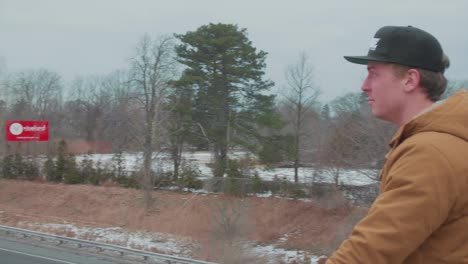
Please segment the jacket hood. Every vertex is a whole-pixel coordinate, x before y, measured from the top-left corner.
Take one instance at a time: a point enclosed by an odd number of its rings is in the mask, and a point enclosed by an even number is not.
[[[405,139],[417,133],[424,132],[434,132],[447,133],[460,138],[468,142],[468,91],[464,90],[460,90],[439,105],[427,112],[417,117],[400,128],[391,141],[390,144],[393,148]]]

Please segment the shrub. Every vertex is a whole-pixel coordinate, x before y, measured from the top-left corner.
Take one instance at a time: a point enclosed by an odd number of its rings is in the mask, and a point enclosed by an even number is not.
[[[197,189],[201,189],[203,186],[203,182],[197,178],[201,175],[201,174],[200,170],[196,167],[189,164],[183,163],[181,167],[181,171],[180,172],[178,182],[179,180],[179,184],[182,188]]]
[[[18,164],[18,161],[21,161],[21,156],[17,154],[15,155],[8,155],[3,158],[2,167],[2,173],[4,178],[9,179],[16,179],[21,175],[21,171],[22,169],[21,164]]]
[[[77,167],[77,165],[74,156],[68,154],[68,155],[65,156],[65,162],[62,173],[64,183],[69,184],[80,184],[85,183],[85,177],[82,176],[79,171]]]
[[[222,177],[225,175],[221,174],[224,172],[225,174],[227,169],[223,171],[224,165],[217,161],[216,161],[212,163],[207,163],[207,167],[211,168],[212,173],[214,177]]]
[[[254,175],[254,168],[256,164],[256,161],[252,158],[249,156],[247,156],[240,159],[230,159],[228,163],[230,165],[229,166],[226,172],[228,177],[239,178],[241,178],[250,177]]]
[[[116,175],[115,174],[115,170],[106,166],[102,166],[102,164],[98,161],[95,166],[96,168],[96,174],[99,180],[99,184],[100,184],[107,181],[115,179]],[[122,173],[123,174],[124,174],[123,170]]]
[[[229,177],[224,180],[224,193],[228,195],[240,197],[242,197],[246,195],[246,192],[244,192],[243,183],[242,185],[241,178],[237,178]]]
[[[81,161],[80,165],[80,169],[79,167],[81,177],[83,178],[85,182],[97,185],[99,184],[99,177],[98,177],[96,169],[94,167],[93,161],[86,157]]]
[[[165,187],[174,186],[175,184],[173,180],[172,173],[170,172],[161,172],[157,173],[153,171],[151,171],[152,177],[153,180],[154,178],[154,187],[158,188]]]
[[[45,167],[47,174],[47,180],[55,182],[60,182],[62,181],[68,184],[75,184],[84,183],[84,179],[78,170],[76,162],[74,156],[68,153],[66,141],[62,140],[58,143],[57,156],[55,163],[50,156],[46,162]]]
[[[57,173],[54,160],[49,155],[45,163],[44,164],[44,169],[47,181],[58,182],[62,181],[61,180],[61,176]]]
[[[69,184],[81,184],[85,182],[83,177],[82,176],[76,168],[67,168],[63,175],[63,179],[64,183]]]
[[[291,135],[272,135],[274,136],[265,137],[263,140],[261,149],[258,155],[261,162],[270,166],[276,164],[286,161],[290,160],[293,155],[294,137]]]
[[[140,185],[137,177],[138,177],[136,172],[134,172],[130,175],[126,175],[118,176],[115,178],[116,183],[125,188],[132,188],[139,189],[140,187]]]
[[[308,196],[307,192],[302,188],[300,186],[296,186],[292,188],[290,192],[290,196],[293,198],[307,198]]]
[[[20,179],[33,180],[39,176],[39,169],[35,162],[31,160],[24,160],[22,156],[18,154],[12,154],[4,157],[1,163],[1,176],[8,179]]]
[[[31,161],[27,161],[23,162],[22,167],[23,165],[23,170],[22,172],[23,174],[21,178],[23,178],[27,180],[32,180],[36,179],[39,175],[39,168],[34,161],[30,160]]]
[[[320,199],[324,198],[329,190],[329,188],[325,188],[323,184],[313,183],[310,185],[309,186],[309,191],[313,199]]]
[[[334,187],[330,189],[328,193],[320,199],[318,199],[318,201],[321,207],[326,209],[333,210],[341,209],[345,208],[346,209],[350,207],[350,203],[349,202],[344,195],[343,192],[334,186]]]
[[[243,173],[241,169],[241,165],[239,161],[237,160],[229,160],[228,164],[228,168],[226,169],[226,173],[228,177],[233,178],[240,178],[244,177]]]
[[[252,178],[252,191],[255,193],[262,193],[268,191],[268,187],[265,184],[260,177],[256,171],[254,175]]]
[[[125,159],[124,159],[122,151],[117,151],[112,158],[113,164],[114,162],[113,171],[115,173],[113,173],[115,177],[119,177],[126,176],[125,167]]]

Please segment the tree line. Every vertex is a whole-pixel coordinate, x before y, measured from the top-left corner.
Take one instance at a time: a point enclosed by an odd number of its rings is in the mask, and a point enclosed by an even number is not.
[[[256,48],[248,37],[247,29],[231,24],[206,24],[187,33],[155,37],[144,35],[135,47],[134,54],[126,69],[117,70],[106,75],[82,76],[66,84],[59,74],[47,69],[25,70],[6,74],[0,69],[1,86],[0,101],[0,120],[49,120],[51,142],[18,145],[2,141],[2,155],[40,153],[50,156],[56,154],[59,139],[69,140],[82,139],[88,142],[109,142],[114,153],[126,151],[139,151],[143,153],[142,172],[142,186],[149,191],[155,180],[151,169],[155,152],[169,152],[173,163],[172,178],[178,179],[183,161],[182,152],[188,150],[207,150],[211,152],[213,159],[212,167],[213,177],[224,177],[234,162],[229,157],[229,153],[235,149],[242,149],[258,157],[259,162],[272,166],[289,166],[295,171],[295,182],[299,181],[299,166],[311,166],[332,172],[338,185],[340,170],[348,168],[359,169],[373,178],[378,177],[371,169],[380,167],[387,148],[387,143],[396,128],[373,118],[364,95],[358,92],[344,95],[326,104],[319,103],[320,88],[314,84],[313,63],[306,53],[299,54],[296,63],[285,68],[285,84],[279,88],[265,76],[267,53]],[[462,83],[451,83],[449,93],[457,89]],[[275,93],[272,88],[277,88],[280,92]]]

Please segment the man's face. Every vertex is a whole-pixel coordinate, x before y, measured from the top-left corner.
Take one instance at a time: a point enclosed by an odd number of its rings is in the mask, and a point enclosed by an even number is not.
[[[368,103],[370,106],[374,115],[379,118],[385,120],[395,123],[400,118],[404,99],[403,84],[403,79],[395,76],[394,70],[391,64],[379,62],[374,62],[370,61],[368,64],[368,75],[363,84],[362,89],[368,96]]]

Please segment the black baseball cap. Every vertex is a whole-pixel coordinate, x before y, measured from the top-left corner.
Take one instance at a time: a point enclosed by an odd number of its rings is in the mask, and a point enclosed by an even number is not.
[[[396,26],[386,26],[379,29],[375,34],[370,46],[367,56],[344,56],[345,59],[353,63],[362,64],[366,64],[370,61],[376,61],[392,63],[413,67],[424,69],[436,72],[442,72],[446,69],[442,62],[443,56],[443,51],[440,44],[436,38],[429,33],[416,27],[408,26],[404,27]]]

